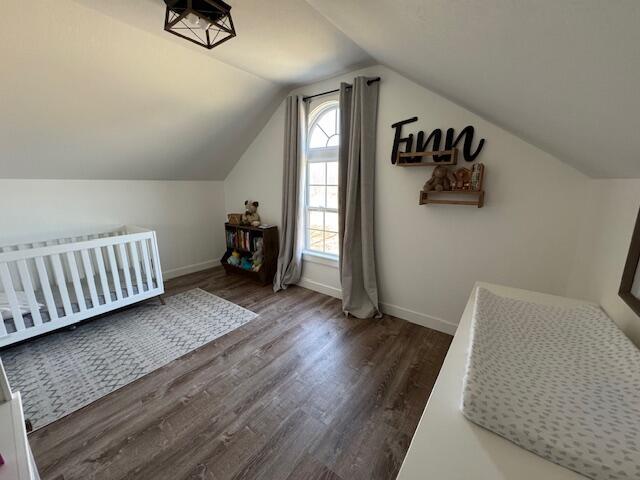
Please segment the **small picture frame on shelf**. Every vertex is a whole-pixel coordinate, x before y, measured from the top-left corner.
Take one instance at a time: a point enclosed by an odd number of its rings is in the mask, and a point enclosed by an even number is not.
[[[228,217],[228,223],[232,225],[241,225],[242,215],[241,213],[231,213],[227,215]]]

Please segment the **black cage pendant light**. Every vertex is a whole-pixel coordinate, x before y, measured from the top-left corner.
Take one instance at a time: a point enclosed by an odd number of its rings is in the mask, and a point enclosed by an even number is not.
[[[230,12],[231,6],[220,0],[164,0],[167,5],[164,30],[180,37],[209,49],[211,49],[236,36],[235,30]]]

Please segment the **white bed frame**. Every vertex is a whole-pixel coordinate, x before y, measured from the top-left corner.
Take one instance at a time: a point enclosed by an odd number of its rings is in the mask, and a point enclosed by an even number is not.
[[[125,226],[103,232],[0,247],[0,291],[5,292],[11,311],[11,319],[0,320],[0,347],[12,344],[143,300],[162,295],[164,288],[156,235],[154,231],[132,226]],[[28,303],[29,313],[23,313],[16,292],[24,292]],[[11,328],[7,329],[6,322],[10,322]]]

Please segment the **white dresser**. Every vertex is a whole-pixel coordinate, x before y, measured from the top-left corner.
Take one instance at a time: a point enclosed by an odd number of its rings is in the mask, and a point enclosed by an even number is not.
[[[441,370],[419,423],[400,471],[397,480],[582,480],[586,477],[546,460],[467,420],[460,411],[465,370],[470,340],[470,329],[476,289],[482,287],[496,294],[517,299],[555,306],[575,306],[587,303],[576,300],[490,284],[478,282],[473,290]]]
[[[20,393],[11,391],[4,369],[0,360],[0,453],[4,460],[4,465],[0,465],[0,480],[40,480],[28,442]]]

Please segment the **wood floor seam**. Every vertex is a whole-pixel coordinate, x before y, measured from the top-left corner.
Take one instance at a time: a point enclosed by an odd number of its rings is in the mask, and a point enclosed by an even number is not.
[[[363,320],[343,316],[340,300],[296,286],[275,294],[269,286],[261,286],[246,279],[227,276],[220,267],[170,280],[166,285],[167,296],[197,287],[258,313],[258,318],[74,413],[31,434],[30,441],[43,480],[143,480],[207,479],[212,480],[385,480],[395,479],[452,338],[448,335],[386,315],[382,320]]]

